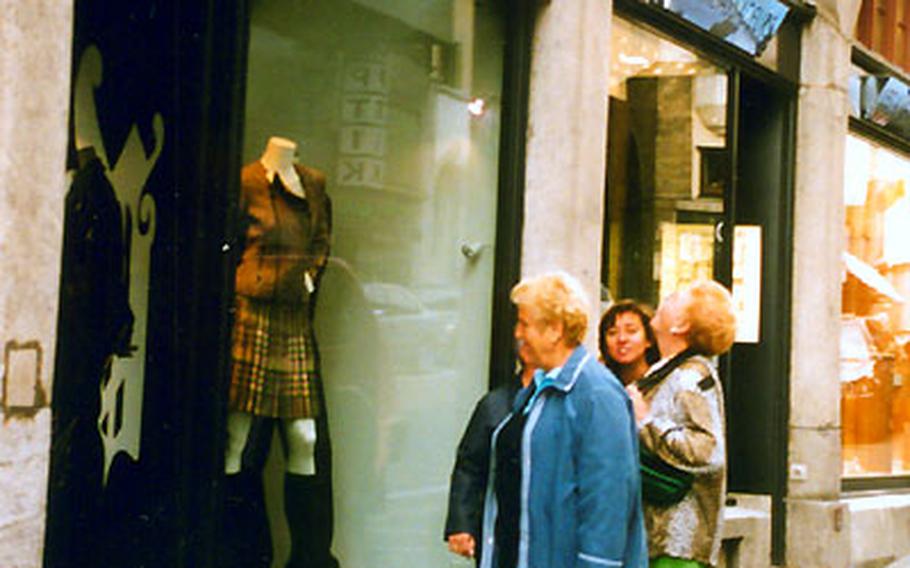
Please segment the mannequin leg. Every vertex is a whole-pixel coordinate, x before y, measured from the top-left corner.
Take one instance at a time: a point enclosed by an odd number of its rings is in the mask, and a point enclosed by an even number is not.
[[[317,436],[315,419],[295,419],[284,421],[283,425],[286,433],[287,445],[287,472],[300,475],[312,475],[316,474],[315,455],[315,448]]]
[[[225,473],[229,475],[239,473],[241,469],[242,463],[243,452],[248,440],[253,418],[251,414],[239,412],[230,412],[227,418],[227,425],[228,435],[225,453]]]
[[[326,454],[324,446],[327,442],[319,433],[321,424],[312,419],[284,420],[282,424],[287,450],[287,470],[285,480],[285,512],[291,536],[291,555],[286,568],[336,568],[340,565],[331,553],[333,530],[333,510],[330,468],[327,461],[318,459]]]
[[[261,472],[271,439],[273,422],[269,418],[255,417],[247,413],[231,412],[228,417],[227,425],[228,437],[225,456],[223,527],[220,567],[237,568],[270,568],[272,556],[272,546],[270,530],[265,504],[264,492]]]

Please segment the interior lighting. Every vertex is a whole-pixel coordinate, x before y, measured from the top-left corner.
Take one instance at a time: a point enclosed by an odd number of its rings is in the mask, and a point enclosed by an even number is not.
[[[467,105],[468,112],[473,116],[478,117],[482,116],[486,110],[486,104],[483,98],[473,98]]]
[[[625,65],[630,65],[646,67],[651,63],[649,59],[645,57],[637,55],[628,55],[624,53],[620,53],[618,58],[621,63]]]

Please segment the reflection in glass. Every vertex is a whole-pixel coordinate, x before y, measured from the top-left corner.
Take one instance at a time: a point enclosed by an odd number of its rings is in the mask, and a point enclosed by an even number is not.
[[[656,2],[666,9],[679,15],[697,26],[754,55],[762,52],[781,24],[789,11],[789,7],[776,0],[760,0],[748,2],[705,2],[701,0],[665,0]]]
[[[910,159],[855,136],[848,136],[847,143],[844,196],[846,207],[847,246],[843,256],[841,352],[841,411],[843,443],[843,471],[846,476],[884,475],[910,472],[910,289],[910,228],[910,197],[906,195],[905,181],[910,175]]]
[[[713,278],[718,245],[717,226],[723,217],[723,199],[729,172],[729,153],[726,144],[727,98],[727,77],[723,71],[692,52],[641,27],[617,18],[613,25],[608,146],[608,164],[603,272],[604,298],[632,298],[656,305],[660,297],[698,278]]]
[[[243,162],[256,169],[270,140],[283,139],[295,145],[296,172],[324,174],[330,253],[323,263],[313,249],[295,251],[276,241],[270,251],[309,310],[316,358],[312,374],[316,408],[313,429],[296,429],[286,415],[256,415],[242,429],[241,471],[265,482],[265,508],[254,514],[268,516],[268,531],[259,550],[279,566],[313,537],[295,526],[301,510],[334,506],[334,521],[325,514],[313,526],[334,531],[331,550],[342,566],[448,566],[452,560],[442,539],[449,474],[460,434],[475,401],[486,388],[495,230],[503,40],[499,2],[451,0],[408,2],[397,0],[310,2],[261,0],[252,4]],[[305,497],[291,481],[295,468],[294,435],[310,439],[315,477],[331,475],[331,491]],[[279,174],[263,207],[274,209],[293,186]],[[319,209],[305,190],[296,214],[315,228]],[[263,523],[246,525],[251,538]],[[253,212],[241,203],[241,214],[249,220]],[[252,489],[247,508],[259,498]]]

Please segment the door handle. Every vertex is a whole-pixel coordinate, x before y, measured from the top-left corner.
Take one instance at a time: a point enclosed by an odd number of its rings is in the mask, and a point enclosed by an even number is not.
[[[463,241],[460,246],[460,252],[467,260],[472,261],[476,260],[480,256],[482,252],[488,245],[484,243],[468,241]]]

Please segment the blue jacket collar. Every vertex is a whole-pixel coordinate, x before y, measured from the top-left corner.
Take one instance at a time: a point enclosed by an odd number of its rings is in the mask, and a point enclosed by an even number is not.
[[[571,391],[575,384],[581,371],[580,367],[589,357],[587,350],[581,344],[572,353],[563,366],[557,377],[544,379],[540,385],[535,381],[522,389],[515,397],[512,408],[513,412],[517,412],[523,409],[528,412],[537,398],[544,390],[552,388],[564,393]]]
[[[577,371],[580,365],[582,365],[589,354],[583,345],[579,345],[572,353],[569,358],[563,365],[562,370],[553,382],[553,387],[563,392],[567,392],[571,391],[577,381],[579,374]]]

